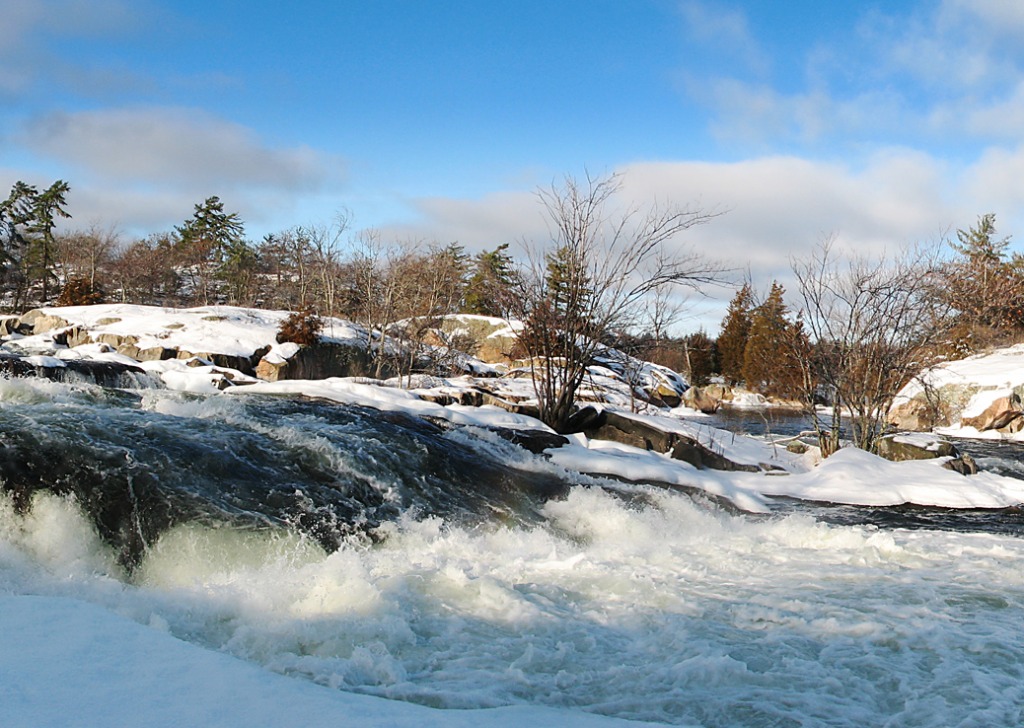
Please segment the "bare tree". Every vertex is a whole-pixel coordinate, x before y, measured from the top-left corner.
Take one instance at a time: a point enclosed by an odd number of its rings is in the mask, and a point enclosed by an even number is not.
[[[63,284],[72,278],[85,279],[94,290],[104,283],[101,278],[110,265],[120,244],[119,235],[115,228],[103,228],[98,225],[92,225],[89,229],[73,231],[55,236],[53,256],[57,267],[62,274]]]
[[[350,214],[343,211],[336,214],[333,225],[318,225],[298,229],[297,234],[308,242],[311,261],[313,266],[314,284],[317,291],[321,313],[329,317],[335,316],[337,312],[340,280],[340,251],[344,237],[350,226]]]
[[[840,433],[844,419],[848,424],[848,437],[856,447],[870,450],[883,429],[885,417],[899,389],[931,362],[938,347],[944,343],[950,322],[948,304],[944,302],[938,286],[940,266],[938,247],[911,247],[894,256],[872,260],[862,257],[841,259],[834,253],[834,239],[826,239],[807,260],[792,262],[803,304],[802,320],[812,343],[799,357],[805,379],[804,396],[814,415],[815,427],[824,457],[840,448]],[[831,423],[822,423],[814,410],[814,401],[820,393],[831,403]]]
[[[390,366],[398,348],[392,338],[395,332],[394,325],[401,317],[400,308],[403,295],[403,272],[412,269],[410,261],[414,254],[410,247],[384,243],[377,231],[369,230],[360,234],[352,260],[347,265],[347,297],[352,308],[350,313],[369,330],[367,354],[372,357],[374,364],[374,376],[380,378]]]
[[[577,393],[604,334],[627,330],[638,322],[647,295],[667,285],[691,286],[721,282],[723,269],[693,251],[670,252],[667,245],[678,233],[711,220],[716,214],[690,209],[652,207],[642,210],[633,206],[618,214],[612,210],[613,197],[622,189],[618,175],[595,178],[588,175],[583,181],[568,177],[560,184],[538,192],[551,227],[551,239],[547,245],[531,249],[521,304],[526,327],[520,339],[530,359],[541,419],[557,431],[565,431],[574,409]]]

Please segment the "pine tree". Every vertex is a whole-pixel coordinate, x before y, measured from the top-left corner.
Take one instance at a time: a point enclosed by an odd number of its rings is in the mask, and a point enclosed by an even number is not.
[[[717,344],[702,330],[701,330],[684,337],[681,342],[685,359],[686,375],[691,385],[698,386],[703,386],[707,384],[711,376],[719,370],[719,358]]]
[[[989,213],[980,217],[976,226],[957,232],[958,242],[950,242],[951,246],[961,257],[947,265],[945,295],[951,306],[958,311],[971,336],[977,336],[987,329],[996,331],[1021,328],[1024,324],[1022,313],[1024,306],[1024,272],[1016,259],[1007,262],[1006,256],[1010,241],[1009,237],[996,239],[995,214]],[[984,339],[975,345],[985,344]]]
[[[593,294],[592,283],[585,264],[569,247],[563,245],[547,256],[545,282],[547,295],[554,310],[563,315],[578,312],[589,312],[591,298]]]
[[[19,181],[15,183],[8,198],[0,204],[0,263],[3,267],[3,277],[9,288],[14,288],[14,306],[19,308],[30,287],[37,281],[42,285],[42,303],[46,302],[49,297],[49,282],[53,277],[56,217],[69,218],[70,214],[65,211],[66,196],[70,189],[68,183],[58,180],[41,193],[35,186]]]
[[[468,282],[465,300],[465,312],[479,315],[501,317],[507,316],[512,303],[515,275],[511,256],[507,254],[508,243],[504,243],[491,251],[484,251],[477,255],[473,262],[473,269]]]
[[[237,213],[225,213],[223,202],[216,196],[211,196],[201,204],[196,204],[192,218],[176,229],[179,239],[178,249],[193,278],[193,295],[206,305],[210,301],[214,280],[230,273],[231,265],[226,270],[224,266],[230,252],[237,261],[241,257],[239,245],[247,245],[244,240],[244,226]]]
[[[789,321],[787,306],[784,301],[785,289],[777,281],[773,281],[769,294],[763,303],[752,314],[750,330],[744,355],[743,375],[748,387],[765,395],[795,398],[801,393],[803,382],[803,371],[797,356],[799,344],[803,341],[802,326]]]
[[[729,382],[735,384],[743,379],[744,355],[750,330],[753,307],[753,294],[749,284],[744,284],[731,301],[718,338],[717,344],[722,376]]]

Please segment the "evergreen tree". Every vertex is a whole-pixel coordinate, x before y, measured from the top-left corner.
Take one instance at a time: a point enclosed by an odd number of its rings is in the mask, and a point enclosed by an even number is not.
[[[685,373],[691,385],[702,386],[708,383],[712,375],[719,371],[719,359],[717,343],[708,336],[705,331],[701,330],[684,337],[681,342],[685,361]]]
[[[66,205],[66,195],[70,190],[69,184],[59,179],[35,198],[33,209],[33,220],[28,230],[34,235],[29,247],[30,278],[40,280],[42,284],[42,301],[47,303],[49,296],[49,280],[53,277],[54,231],[57,217],[70,218],[70,214],[64,209]]]
[[[750,331],[753,308],[753,294],[749,284],[744,284],[731,301],[726,316],[723,320],[721,330],[717,340],[717,344],[722,376],[730,383],[735,384],[743,379],[744,356]]]
[[[958,313],[970,337],[982,337],[968,348],[977,348],[986,344],[986,339],[993,335],[998,338],[999,332],[1024,327],[1024,269],[1020,265],[1018,256],[1009,262],[1006,258],[1010,238],[996,238],[995,215],[990,213],[980,217],[976,226],[957,232],[957,242],[950,242],[951,247],[961,256],[947,266],[945,292],[946,299]]]
[[[774,396],[795,397],[799,395],[803,381],[802,370],[794,355],[793,346],[797,334],[794,330],[794,324],[788,319],[788,310],[784,302],[784,287],[773,280],[769,294],[763,303],[754,310],[744,353],[742,373],[748,387],[765,395]]]
[[[585,264],[569,246],[562,245],[546,256],[546,268],[545,285],[547,297],[554,311],[561,315],[571,314],[589,310],[593,289],[591,280]]]
[[[22,302],[22,296],[25,286],[26,278],[22,263],[25,251],[29,244],[28,236],[28,228],[33,218],[34,200],[38,193],[37,189],[19,180],[13,186],[7,199],[0,203],[0,265],[2,265],[4,291],[13,294],[13,307],[18,308]]]
[[[53,277],[56,217],[70,218],[65,209],[66,195],[71,188],[66,182],[59,180],[42,192],[32,185],[19,181],[15,183],[8,198],[0,204],[0,261],[4,269],[4,282],[9,292],[14,294],[13,304],[16,309],[21,306],[30,286],[37,282],[41,283],[43,304],[49,297],[49,281]]]
[[[237,213],[226,213],[222,201],[216,196],[211,196],[201,204],[196,204],[192,218],[175,229],[179,237],[178,249],[192,279],[193,287],[192,295],[205,304],[209,303],[215,281],[231,274],[232,267],[224,268],[230,252],[236,260],[241,257],[239,246],[247,245],[244,240],[244,226]]]
[[[513,289],[515,284],[515,274],[511,256],[507,253],[508,243],[503,243],[493,250],[480,252],[474,259],[472,271],[467,284],[464,309],[466,313],[488,316],[506,317],[512,304]]]

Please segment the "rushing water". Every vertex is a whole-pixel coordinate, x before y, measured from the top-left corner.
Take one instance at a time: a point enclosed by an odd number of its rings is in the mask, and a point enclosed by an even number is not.
[[[527,703],[683,726],[1020,726],[1024,701],[1024,540],[1008,533],[827,523],[814,510],[787,503],[771,517],[735,515],[679,492],[608,484],[562,471],[488,433],[444,430],[423,422],[319,403],[235,397],[200,398],[160,391],[124,393],[36,381],[0,382],[0,430],[6,495],[0,498],[0,592],[66,595],[95,602],[194,642],[335,688],[454,709]]]

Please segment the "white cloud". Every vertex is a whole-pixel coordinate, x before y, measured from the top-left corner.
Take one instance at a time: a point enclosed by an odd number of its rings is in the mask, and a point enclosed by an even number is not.
[[[671,203],[724,213],[706,225],[692,228],[679,236],[677,244],[719,260],[738,271],[737,279],[748,270],[756,285],[765,286],[774,278],[795,293],[790,261],[806,256],[824,237],[835,235],[841,248],[870,256],[915,243],[937,242],[953,228],[971,224],[976,216],[972,195],[951,185],[952,171],[929,156],[907,149],[892,149],[877,154],[861,167],[777,155],[729,164],[698,162],[649,162],[621,167],[623,185],[621,199],[641,205]],[[540,204],[531,190],[497,194],[474,200],[433,198],[415,203],[423,219],[419,223],[385,228],[383,234],[401,239],[457,240],[473,251],[508,241],[543,240],[547,232]],[[697,320],[690,322],[715,333],[731,292],[711,291],[716,298],[711,302],[695,300]],[[1024,167],[1024,151],[1014,162]]]
[[[770,59],[760,48],[750,29],[746,15],[739,10],[696,0],[686,0],[678,5],[685,29],[690,38],[708,48],[714,48],[717,52],[742,61],[752,70],[759,72],[766,71],[770,65]]]
[[[157,232],[182,221],[191,213],[193,204],[216,194],[247,221],[276,225],[305,199],[340,187],[344,168],[342,159],[302,146],[279,149],[263,142],[251,129],[195,110],[176,108],[139,108],[51,114],[30,123],[16,140],[26,149],[49,161],[71,185],[70,208],[77,225],[81,219],[114,223],[133,232]]]
[[[185,187],[269,188],[292,191],[312,190],[320,186],[329,175],[328,161],[309,147],[278,149],[264,145],[251,129],[216,117],[199,110],[175,108],[137,108],[49,114],[30,123],[21,136],[21,141],[34,152],[72,165],[91,177],[120,184],[139,183]]]
[[[957,30],[962,30],[964,20],[972,20],[978,24],[981,33],[1002,38],[1009,37],[1024,38],[1024,6],[1017,0],[944,0],[940,8],[939,16],[943,24]]]
[[[972,215],[968,223],[972,223],[977,216],[990,212],[996,213],[1000,230],[1024,240],[1024,216],[1021,212],[1024,208],[1024,187],[1020,184],[1024,176],[1024,145],[1011,149],[993,147],[987,150],[964,174],[963,201],[970,206]]]
[[[1024,73],[1024,4],[1013,0],[948,0],[890,12],[867,10],[849,34],[810,41],[805,48],[794,47],[793,53],[804,53],[805,77],[788,79],[785,89],[760,72],[688,76],[687,91],[712,111],[711,130],[721,139],[754,144],[788,142],[817,145],[845,137],[871,140],[900,138],[903,143],[926,143],[954,137],[959,141],[1021,140],[1024,99],[1020,78]]]
[[[93,71],[60,59],[60,46],[52,40],[70,37],[112,37],[138,31],[153,12],[148,2],[121,0],[9,0],[3,4],[3,16],[0,25],[0,93],[18,96],[45,81],[61,78],[88,79]]]

